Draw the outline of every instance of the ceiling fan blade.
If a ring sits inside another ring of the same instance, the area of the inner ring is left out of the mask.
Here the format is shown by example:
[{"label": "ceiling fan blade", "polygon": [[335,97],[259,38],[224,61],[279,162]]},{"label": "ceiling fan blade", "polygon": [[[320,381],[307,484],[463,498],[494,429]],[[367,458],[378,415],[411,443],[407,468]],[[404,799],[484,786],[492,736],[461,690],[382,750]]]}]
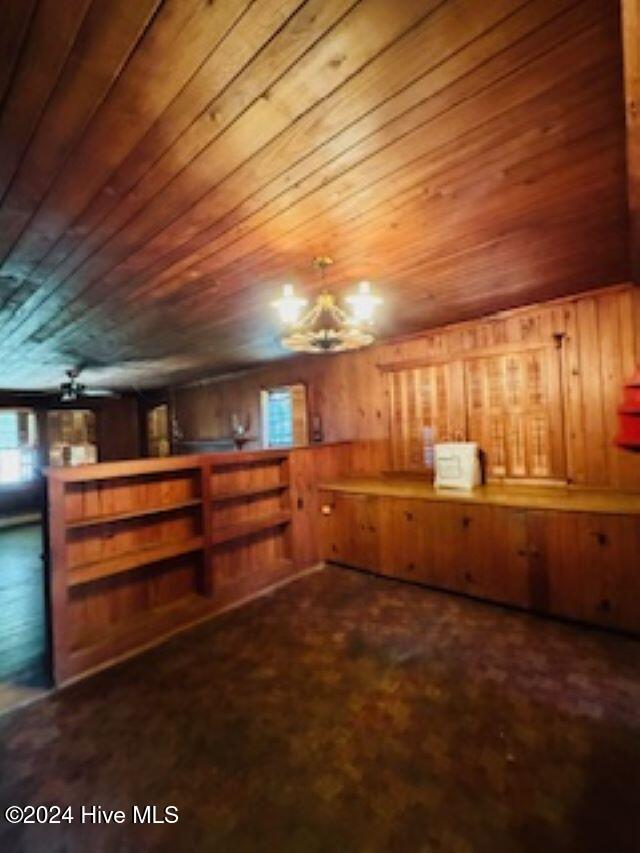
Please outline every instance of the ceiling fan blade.
[{"label": "ceiling fan blade", "polygon": [[106,389],[90,388],[84,388],[81,393],[81,396],[87,397],[91,397],[114,398],[118,398],[121,396],[117,392]]}]

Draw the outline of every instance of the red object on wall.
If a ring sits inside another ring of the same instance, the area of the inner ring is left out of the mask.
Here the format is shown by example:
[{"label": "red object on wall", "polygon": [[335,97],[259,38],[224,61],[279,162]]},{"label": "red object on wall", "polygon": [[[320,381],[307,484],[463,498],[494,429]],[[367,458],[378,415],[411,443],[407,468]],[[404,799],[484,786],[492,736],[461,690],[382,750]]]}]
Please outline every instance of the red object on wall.
[{"label": "red object on wall", "polygon": [[623,401],[618,411],[619,415],[620,429],[616,444],[623,448],[640,452],[640,369],[635,376],[625,384],[623,395]]}]

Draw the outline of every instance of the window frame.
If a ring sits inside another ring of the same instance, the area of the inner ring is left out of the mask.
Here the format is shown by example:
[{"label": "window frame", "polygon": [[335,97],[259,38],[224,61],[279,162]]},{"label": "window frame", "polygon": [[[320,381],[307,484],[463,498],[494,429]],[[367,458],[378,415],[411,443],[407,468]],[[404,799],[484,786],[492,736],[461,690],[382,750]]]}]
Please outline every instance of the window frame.
[{"label": "window frame", "polygon": [[[38,480],[40,475],[40,442],[38,418],[36,410],[28,406],[17,406],[1,405],[0,414],[9,413],[14,414],[18,420],[20,414],[27,415],[27,441],[23,443],[20,439],[21,432],[19,422],[17,426],[18,439],[16,447],[0,448],[0,454],[4,451],[18,452],[20,475],[18,479],[0,480],[0,489],[7,490],[32,487]],[[25,471],[29,472],[28,476],[24,476]]]},{"label": "window frame", "polygon": [[[270,386],[261,388],[260,395],[261,433],[262,444],[265,449],[271,449],[275,450],[303,446],[309,443],[309,397],[307,384],[302,382],[290,383]],[[276,392],[287,391],[292,396],[292,389],[302,389],[304,396],[303,422],[302,429],[304,435],[296,437],[294,404],[291,398],[291,444],[272,443],[269,427],[269,403],[271,395]]]}]

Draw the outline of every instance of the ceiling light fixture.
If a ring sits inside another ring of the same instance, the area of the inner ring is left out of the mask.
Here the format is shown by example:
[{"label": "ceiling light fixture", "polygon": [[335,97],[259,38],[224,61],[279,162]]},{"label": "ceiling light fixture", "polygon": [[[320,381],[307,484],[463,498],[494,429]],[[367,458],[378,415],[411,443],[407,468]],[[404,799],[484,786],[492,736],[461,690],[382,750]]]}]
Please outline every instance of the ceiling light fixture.
[{"label": "ceiling light fixture", "polygon": [[373,321],[376,308],[382,303],[382,299],[374,294],[368,281],[360,282],[357,293],[346,297],[345,301],[349,307],[349,311],[341,309],[334,296],[326,290],[326,270],[334,263],[330,257],[319,257],[314,259],[313,266],[318,270],[322,284],[322,290],[309,310],[303,313],[308,301],[295,295],[292,284],[284,284],[281,298],[273,303],[287,331],[280,340],[285,348],[298,352],[319,353],[348,351],[370,345],[374,341]]}]

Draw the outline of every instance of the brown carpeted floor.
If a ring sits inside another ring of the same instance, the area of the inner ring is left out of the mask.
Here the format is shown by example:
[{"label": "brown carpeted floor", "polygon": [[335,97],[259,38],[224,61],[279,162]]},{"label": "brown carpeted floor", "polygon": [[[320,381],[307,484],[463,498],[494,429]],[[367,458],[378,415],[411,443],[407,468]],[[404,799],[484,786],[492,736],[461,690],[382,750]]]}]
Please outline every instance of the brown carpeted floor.
[{"label": "brown carpeted floor", "polygon": [[[1,804],[71,804],[75,822],[46,827],[9,827],[0,816],[0,848],[4,851],[302,851],[445,851],[619,852],[640,850],[640,642],[558,623],[333,567],[211,622],[125,664],[0,719]],[[132,805],[177,806],[178,824],[132,825]],[[125,825],[80,825],[81,804],[127,811]]]}]

